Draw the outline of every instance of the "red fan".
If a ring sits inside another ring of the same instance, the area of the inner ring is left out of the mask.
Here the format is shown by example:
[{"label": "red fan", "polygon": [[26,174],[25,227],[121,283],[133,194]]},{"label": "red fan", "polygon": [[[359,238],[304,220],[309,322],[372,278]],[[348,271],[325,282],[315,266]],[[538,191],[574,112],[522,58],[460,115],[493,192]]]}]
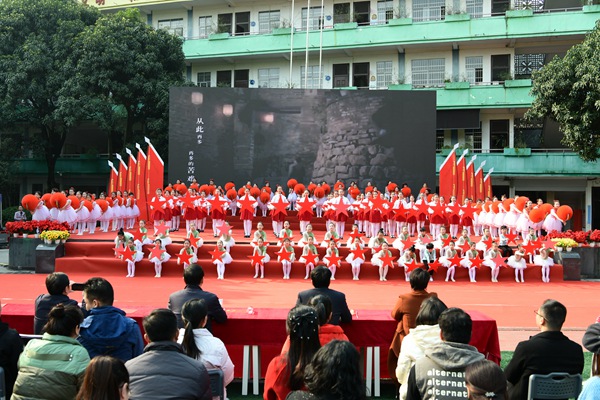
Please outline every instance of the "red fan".
[{"label": "red fan", "polygon": [[344,183],[338,180],[334,185],[334,189],[337,191],[341,189],[345,189],[345,185],[343,184]]},{"label": "red fan", "polygon": [[331,187],[327,184],[326,183],[321,186],[323,189],[325,193],[325,195],[329,195],[331,192]]},{"label": "red fan", "polygon": [[27,211],[33,212],[36,208],[40,201],[35,195],[31,194],[27,194],[22,198],[21,203],[24,209],[29,210]]},{"label": "red fan", "polygon": [[50,203],[51,203],[53,207],[61,208],[65,206],[67,202],[67,198],[65,194],[61,192],[58,192],[51,195]]},{"label": "red fan", "polygon": [[297,195],[301,195],[303,194],[305,190],[305,186],[302,184],[296,184],[294,187],[294,191]]},{"label": "red fan", "polygon": [[292,178],[288,180],[287,185],[288,188],[291,189],[295,188],[298,183],[297,180]]},{"label": "red fan", "polygon": [[395,191],[397,187],[397,184],[393,183],[391,183],[387,185],[387,191],[390,192],[390,193]]},{"label": "red fan", "polygon": [[199,189],[200,192],[204,192],[206,194],[210,193],[209,192],[209,186],[205,184],[203,185],[201,185]]},{"label": "red fan", "polygon": [[167,185],[169,186],[165,187],[163,191],[167,191],[171,192],[173,191],[173,187],[171,185]]},{"label": "red fan", "polygon": [[260,189],[257,187],[252,187],[250,190],[250,195],[255,198],[259,197],[261,193]]},{"label": "red fan", "polygon": [[493,213],[499,213],[499,207],[500,201],[493,201],[491,207]]},{"label": "red fan", "polygon": [[532,209],[529,213],[529,219],[534,223],[538,223],[544,220],[545,216],[544,210],[540,208],[536,208],[538,209]]},{"label": "red fan", "polygon": [[545,215],[551,214],[550,213],[553,208],[552,204],[547,203],[543,203],[539,208],[543,210]]},{"label": "red fan", "polygon": [[99,206],[102,211],[103,212],[104,212],[108,209],[108,205],[109,206],[107,201],[103,199],[98,199],[97,201],[96,199],[96,204]]},{"label": "red fan", "polygon": [[246,187],[244,187],[246,186],[242,187],[238,190],[238,193],[237,191],[239,197],[243,197],[245,194]]},{"label": "red fan", "polygon": [[354,200],[355,200],[360,193],[360,189],[359,189],[355,187],[349,189],[350,194]]},{"label": "red fan", "polygon": [[272,193],[272,190],[270,186],[265,186],[261,189],[263,189],[263,191],[265,191],[270,194]]},{"label": "red fan", "polygon": [[80,206],[80,201],[76,196],[72,195],[71,195],[67,198],[71,201],[71,205],[73,209],[77,210]]},{"label": "red fan", "polygon": [[235,199],[237,195],[236,189],[232,188],[226,191],[226,197],[231,200]]},{"label": "red fan", "polygon": [[365,193],[370,193],[374,190],[373,186],[370,185],[365,188]]},{"label": "red fan", "polygon": [[523,211],[523,209],[525,205],[529,200],[530,199],[524,196],[520,196],[515,200],[515,204],[517,208],[519,211]]},{"label": "red fan", "polygon": [[51,207],[53,207],[53,205],[51,205],[51,195],[50,193],[46,193],[40,198],[44,201],[46,206],[50,208]]},{"label": "red fan", "polygon": [[262,203],[267,203],[270,199],[270,195],[269,193],[265,191],[260,194],[260,199]]},{"label": "red fan", "polygon": [[316,187],[314,190],[314,196],[317,198],[322,198],[326,196],[325,191],[323,187]]},{"label": "red fan", "polygon": [[88,209],[89,212],[90,210],[90,213],[93,209],[93,205],[91,201],[85,200],[82,202],[84,203],[84,207]]},{"label": "red fan", "polygon": [[514,203],[514,199],[512,198],[507,198],[509,199],[505,199],[502,203],[505,210],[508,211],[510,210],[510,205]]},{"label": "red fan", "polygon": [[563,221],[566,221],[572,218],[573,214],[573,211],[571,207],[567,205],[563,205],[558,208],[556,212],[557,216]]},{"label": "red fan", "polygon": [[235,188],[235,184],[232,182],[227,182],[225,185],[225,190],[228,191]]},{"label": "red fan", "polygon": [[213,194],[216,188],[214,185],[207,185],[208,194]]},{"label": "red fan", "polygon": [[311,195],[312,194],[313,194],[315,189],[317,188],[317,185],[313,183],[310,183],[307,188],[308,188],[308,189]]},{"label": "red fan", "polygon": [[402,193],[404,197],[407,197],[411,195],[411,189],[408,187],[404,187],[401,189],[401,193]]},{"label": "red fan", "polygon": [[185,184],[178,184],[180,185],[176,185],[175,189],[182,195],[185,195],[183,194],[187,193],[187,188]]}]

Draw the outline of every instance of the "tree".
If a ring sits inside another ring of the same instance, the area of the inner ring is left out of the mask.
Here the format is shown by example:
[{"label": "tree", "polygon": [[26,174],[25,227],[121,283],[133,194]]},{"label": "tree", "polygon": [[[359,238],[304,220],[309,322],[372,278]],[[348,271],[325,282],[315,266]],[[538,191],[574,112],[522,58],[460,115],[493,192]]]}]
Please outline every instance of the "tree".
[{"label": "tree", "polygon": [[594,161],[599,157],[598,150],[600,146],[600,23],[588,34],[583,42],[572,47],[563,58],[555,56],[553,60],[533,75],[532,95],[536,96],[531,108],[525,116],[535,118],[550,117],[558,123],[560,129],[563,133],[562,143],[576,152],[584,161]]},{"label": "tree", "polygon": [[71,57],[73,39],[87,27],[93,25],[100,15],[97,9],[80,4],[73,0],[2,0],[0,4],[0,118],[5,126],[17,122],[29,124],[37,129],[48,168],[48,187],[56,187],[55,174],[56,162],[61,153],[69,129],[73,123],[73,119],[58,110],[62,100],[80,98],[80,93],[64,90],[64,84],[73,73],[75,60]]},{"label": "tree", "polygon": [[[110,151],[121,151],[123,147],[137,140],[143,135],[152,137],[167,136],[169,87],[184,85],[185,59],[182,48],[182,39],[164,30],[156,30],[143,22],[137,9],[128,9],[114,14],[103,15],[94,26],[89,26],[77,40],[76,51],[73,56],[77,63],[76,73],[71,77],[68,87],[78,87],[77,91],[88,93],[87,107],[82,110],[107,130],[120,133],[121,138],[113,137]],[[124,120],[115,117],[116,112],[121,112],[125,116]],[[72,103],[70,107],[78,107],[77,103]],[[134,138],[134,127],[138,135]],[[68,114],[75,110],[67,110]]]}]

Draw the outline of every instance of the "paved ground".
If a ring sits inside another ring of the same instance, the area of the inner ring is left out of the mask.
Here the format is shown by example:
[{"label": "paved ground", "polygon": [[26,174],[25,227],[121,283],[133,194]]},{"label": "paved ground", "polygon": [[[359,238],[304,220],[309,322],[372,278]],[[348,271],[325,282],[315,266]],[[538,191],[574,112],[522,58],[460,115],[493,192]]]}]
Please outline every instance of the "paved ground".
[{"label": "paved ground", "polygon": [[32,273],[35,271],[27,270],[16,270],[10,269],[8,268],[9,260],[9,250],[7,249],[0,249],[0,274],[27,274]]}]

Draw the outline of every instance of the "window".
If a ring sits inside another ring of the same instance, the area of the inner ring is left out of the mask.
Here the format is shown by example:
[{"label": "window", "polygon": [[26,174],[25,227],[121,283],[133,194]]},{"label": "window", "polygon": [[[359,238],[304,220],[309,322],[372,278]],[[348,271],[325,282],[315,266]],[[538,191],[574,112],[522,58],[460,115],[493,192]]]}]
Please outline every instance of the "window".
[{"label": "window", "polygon": [[483,0],[467,0],[466,3],[466,12],[471,15],[472,18],[481,18],[483,15]]},{"label": "window", "polygon": [[337,4],[334,4],[333,7],[334,13],[333,20],[334,24],[345,23],[351,22],[350,21],[350,3],[341,3]]},{"label": "window", "polygon": [[218,23],[217,32],[220,33],[231,33],[232,32],[233,14],[229,13],[225,14],[218,14],[217,23]]},{"label": "window", "polygon": [[481,124],[480,122],[480,127],[477,129],[465,129],[465,143],[471,145],[471,148],[475,150],[481,150],[482,146],[482,135]]},{"label": "window", "polygon": [[492,15],[504,15],[506,10],[508,10],[510,6],[510,0],[492,0]]},{"label": "window", "polygon": [[430,86],[441,85],[444,83],[445,71],[445,59],[441,58],[439,59],[419,59],[411,61],[412,75],[412,84],[416,86]]},{"label": "window", "polygon": [[211,85],[211,72],[199,72],[197,75],[197,82],[198,86],[203,87],[210,87]]},{"label": "window", "polygon": [[309,66],[307,69],[307,75],[306,77],[307,83],[305,87],[305,66],[301,66],[301,80],[300,84],[301,88],[310,89],[317,89],[321,87],[321,77],[319,71],[319,66]]},{"label": "window", "polygon": [[394,18],[393,1],[389,0],[377,1],[377,7],[378,23],[382,24],[383,23],[387,23],[387,21]]},{"label": "window", "polygon": [[333,88],[348,87],[349,85],[349,64],[333,64]]},{"label": "window", "polygon": [[422,21],[441,20],[445,18],[445,0],[413,0],[413,21]]},{"label": "window", "polygon": [[514,143],[515,147],[541,148],[543,144],[543,119],[537,119],[527,120],[520,118],[515,118],[514,125]]},{"label": "window", "polygon": [[544,66],[546,54],[515,54],[514,65],[515,79],[526,79],[531,78],[532,73],[540,69]]},{"label": "window", "polygon": [[224,70],[226,71],[217,71],[217,87],[231,87],[232,85],[232,71],[228,70]]},{"label": "window", "polygon": [[353,85],[358,88],[369,88],[369,73],[370,65],[367,61],[366,63],[353,63]]},{"label": "window", "polygon": [[279,81],[279,74],[280,68],[266,68],[264,69],[258,69],[258,84],[260,88],[280,88]]},{"label": "window", "polygon": [[508,147],[509,141],[509,120],[490,120],[490,149],[502,149]]},{"label": "window", "polygon": [[280,25],[280,10],[270,11],[259,12],[259,34],[266,34],[271,33],[274,28],[278,28]]},{"label": "window", "polygon": [[158,29],[162,29],[166,30],[171,33],[178,36],[183,36],[183,19],[181,18],[179,19],[159,20],[158,23]]},{"label": "window", "polygon": [[243,70],[235,70],[234,73],[234,87],[239,88],[248,88],[249,86],[249,72],[248,68]]},{"label": "window", "polygon": [[[316,30],[320,29],[323,25],[322,12],[323,8],[319,6],[317,7],[310,7],[310,14],[308,20],[308,26],[309,30]],[[307,29],[307,22],[308,8],[302,8],[302,29],[305,30]]]},{"label": "window", "polygon": [[199,37],[202,38],[207,38],[212,32],[213,31],[212,26],[212,16],[201,16],[203,17],[199,17]]},{"label": "window", "polygon": [[248,35],[250,32],[250,12],[239,12],[235,14],[235,35]]},{"label": "window", "polygon": [[[250,33],[250,12],[239,12],[234,14],[230,13],[224,14],[218,14],[218,24],[217,31],[220,33],[228,33],[236,35],[246,35]],[[234,29],[232,32],[232,26]]]},{"label": "window", "polygon": [[483,56],[476,56],[474,57],[466,57],[465,60],[466,75],[467,79],[470,83],[479,83],[483,82]]},{"label": "window", "polygon": [[393,83],[392,80],[393,79],[392,74],[392,61],[381,61],[376,63],[376,70],[377,88],[386,88]]},{"label": "window", "polygon": [[358,25],[370,25],[370,1],[364,1],[362,2],[353,2],[354,10],[354,21],[358,23]]},{"label": "window", "polygon": [[491,73],[492,81],[504,81],[511,78],[510,63],[510,54],[503,55],[491,55]]},{"label": "window", "polygon": [[445,140],[445,131],[443,130],[436,130],[436,150],[440,150],[443,149]]}]

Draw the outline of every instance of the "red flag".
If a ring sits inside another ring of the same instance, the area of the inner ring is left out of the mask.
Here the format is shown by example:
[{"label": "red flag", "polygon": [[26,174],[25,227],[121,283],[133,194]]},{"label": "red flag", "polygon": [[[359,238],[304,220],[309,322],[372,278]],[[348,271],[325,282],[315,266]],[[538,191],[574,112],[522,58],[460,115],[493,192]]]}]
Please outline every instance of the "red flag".
[{"label": "red flag", "polygon": [[466,174],[466,162],[465,157],[469,150],[465,150],[457,162],[457,191],[456,195],[458,204],[462,204],[466,196],[466,187],[467,183]]},{"label": "red flag", "polygon": [[119,166],[119,174],[118,178],[117,190],[123,191],[127,190],[127,177],[128,179],[127,172],[128,168],[121,156],[117,152],[116,156],[120,163]]},{"label": "red flag", "polygon": [[135,192],[135,185],[137,169],[137,160],[133,155],[130,149],[127,148],[126,151],[129,156],[128,164],[127,191],[130,192]]},{"label": "red flag", "polygon": [[477,199],[484,200],[485,198],[484,192],[483,171],[483,167],[486,163],[487,162],[483,161],[480,166],[475,173],[475,195],[474,193],[475,199]]},{"label": "red flag", "polygon": [[116,191],[117,189],[118,175],[119,175],[112,162],[108,160],[108,164],[111,170],[110,173],[108,192],[109,194]]},{"label": "red flag", "polygon": [[441,195],[447,198],[451,196],[456,194],[456,156],[455,151],[458,146],[458,142],[444,161],[440,166],[439,175],[439,181],[440,195]]},{"label": "red flag", "polygon": [[137,201],[138,208],[140,209],[140,219],[148,220],[149,214],[147,206],[148,194],[145,189],[146,175],[146,160],[147,158],[140,145],[136,143],[136,147],[138,150],[137,168],[134,194]]},{"label": "red flag", "polygon": [[148,144],[146,164],[146,194],[149,196],[155,192],[157,188],[163,188],[164,170],[164,162],[153,146],[148,138],[144,138]]},{"label": "red flag", "polygon": [[490,199],[493,197],[491,181],[491,176],[490,176],[493,171],[493,168],[491,168],[484,178],[484,196],[486,196],[490,198]]},{"label": "red flag", "polygon": [[466,188],[466,197],[467,197],[473,200],[475,196],[475,175],[474,162],[477,156],[475,154],[469,162],[466,167],[466,175],[467,181]]}]

